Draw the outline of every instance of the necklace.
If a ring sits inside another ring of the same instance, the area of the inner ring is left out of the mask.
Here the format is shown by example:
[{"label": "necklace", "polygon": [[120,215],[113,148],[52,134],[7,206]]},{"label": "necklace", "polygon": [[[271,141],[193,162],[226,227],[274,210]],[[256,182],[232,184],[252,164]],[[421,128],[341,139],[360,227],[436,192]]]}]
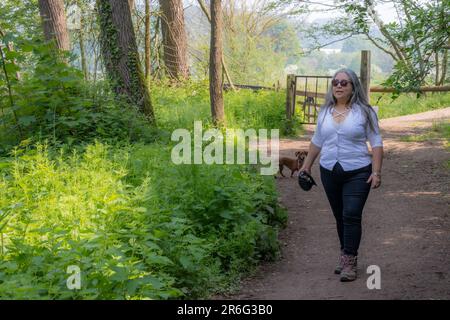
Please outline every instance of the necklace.
[{"label": "necklace", "polygon": [[[344,122],[347,117],[347,115],[346,115],[351,109],[351,107],[347,106],[346,106],[344,111],[339,111],[334,107],[332,108],[331,113],[333,121],[334,124],[340,126],[342,122]],[[333,116],[333,112],[336,112],[335,116],[334,114]],[[343,118],[340,118],[341,117]]]},{"label": "necklace", "polygon": [[333,118],[340,117],[338,116],[343,116],[351,109],[348,107],[346,107],[346,110],[342,112],[339,111],[334,107],[333,106],[332,115],[334,110],[335,113],[336,111],[336,115],[333,115]]},{"label": "necklace", "polygon": [[336,113],[337,114],[332,117],[335,117],[342,116],[346,114],[349,110],[348,109],[342,112],[337,111],[339,110],[334,109],[334,110]]}]

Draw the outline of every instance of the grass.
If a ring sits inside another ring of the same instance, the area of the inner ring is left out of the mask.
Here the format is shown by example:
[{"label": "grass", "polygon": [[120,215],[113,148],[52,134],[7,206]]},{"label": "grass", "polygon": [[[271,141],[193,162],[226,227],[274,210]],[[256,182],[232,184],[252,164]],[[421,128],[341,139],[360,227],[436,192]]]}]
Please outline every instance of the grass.
[{"label": "grass", "polygon": [[[255,91],[243,89],[236,92],[230,91],[225,92],[224,99],[224,104],[226,123],[227,128],[237,128],[246,129],[251,128],[257,130],[261,128],[272,129],[280,129],[280,135],[286,131],[285,112],[285,91],[278,92],[265,90]],[[158,120],[158,125],[166,130],[171,131],[180,128],[191,130],[195,121],[201,120],[206,128],[211,127],[211,113],[209,99],[209,90],[206,83],[201,82],[199,83],[187,83],[183,86],[169,88],[156,86],[152,93],[153,100]]]},{"label": "grass", "polygon": [[401,137],[401,141],[410,142],[421,142],[433,140],[444,140],[446,148],[450,148],[450,121],[434,121],[431,128],[426,132],[422,134],[418,135],[407,136]]},{"label": "grass", "polygon": [[434,110],[442,108],[450,107],[450,92],[443,93],[428,93],[418,99],[415,94],[403,94],[393,101],[390,94],[385,94],[371,93],[371,104],[379,106],[379,117],[380,119],[393,117],[412,114]]}]

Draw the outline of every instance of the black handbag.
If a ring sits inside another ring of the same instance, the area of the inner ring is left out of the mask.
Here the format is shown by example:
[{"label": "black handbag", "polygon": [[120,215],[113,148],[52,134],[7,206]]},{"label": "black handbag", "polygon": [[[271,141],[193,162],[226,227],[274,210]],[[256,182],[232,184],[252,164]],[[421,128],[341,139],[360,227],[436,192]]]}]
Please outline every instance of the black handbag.
[{"label": "black handbag", "polygon": [[309,191],[312,187],[314,185],[318,186],[317,185],[312,176],[305,171],[301,171],[298,176],[298,182],[301,188],[305,191]]}]

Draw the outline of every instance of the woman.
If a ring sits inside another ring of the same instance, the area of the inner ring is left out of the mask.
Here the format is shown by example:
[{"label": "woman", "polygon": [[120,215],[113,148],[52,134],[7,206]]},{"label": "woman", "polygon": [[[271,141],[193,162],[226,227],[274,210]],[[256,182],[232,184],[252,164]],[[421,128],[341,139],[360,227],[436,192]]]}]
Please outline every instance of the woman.
[{"label": "woman", "polygon": [[[335,270],[335,274],[340,274],[340,281],[354,281],[357,276],[357,258],[361,237],[361,221],[363,208],[371,188],[378,188],[381,183],[381,171],[383,155],[383,144],[379,129],[377,115],[369,104],[365,93],[355,73],[348,69],[341,69],[335,73],[326,100],[319,113],[316,129],[311,141],[308,154],[300,171],[305,171],[311,174],[311,168],[318,154],[321,153],[320,162],[320,177],[333,213],[335,217],[341,252],[338,265]],[[366,141],[370,141],[373,157],[370,156]]]}]

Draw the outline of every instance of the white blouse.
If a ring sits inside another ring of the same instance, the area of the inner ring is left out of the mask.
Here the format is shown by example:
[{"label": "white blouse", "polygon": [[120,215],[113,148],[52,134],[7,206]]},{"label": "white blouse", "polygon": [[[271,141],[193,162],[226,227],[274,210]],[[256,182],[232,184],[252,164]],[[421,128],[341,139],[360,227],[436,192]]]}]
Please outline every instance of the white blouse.
[{"label": "white blouse", "polygon": [[317,126],[311,141],[315,145],[321,149],[320,165],[329,170],[332,170],[336,162],[339,162],[345,171],[355,170],[369,165],[372,161],[366,141],[370,142],[371,148],[383,146],[382,138],[378,124],[378,119],[376,114],[372,109],[370,112],[376,132],[372,131],[359,105],[354,104],[345,118],[341,123],[337,123],[333,118],[332,113],[333,107],[329,108],[324,118],[325,107],[319,111]]}]

